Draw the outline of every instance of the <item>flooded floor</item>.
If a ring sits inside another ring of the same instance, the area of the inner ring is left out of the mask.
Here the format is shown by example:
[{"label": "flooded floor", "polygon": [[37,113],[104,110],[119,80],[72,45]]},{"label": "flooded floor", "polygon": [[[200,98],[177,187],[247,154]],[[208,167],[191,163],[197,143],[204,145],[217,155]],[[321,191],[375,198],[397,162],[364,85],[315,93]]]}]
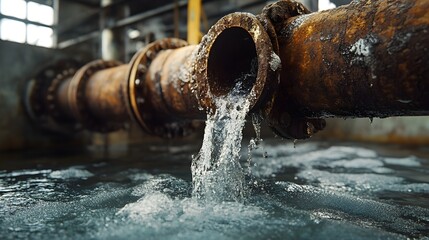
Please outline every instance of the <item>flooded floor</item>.
[{"label": "flooded floor", "polygon": [[262,146],[252,152],[250,163],[245,141],[241,153],[242,165],[245,170],[248,193],[242,201],[212,202],[192,198],[191,166],[191,155],[198,153],[200,145],[156,146],[149,147],[151,151],[134,149],[128,155],[107,158],[90,156],[86,154],[48,157],[33,155],[20,160],[1,155],[1,166],[0,175],[0,239],[220,239],[381,239],[428,238],[429,232],[429,149],[397,150],[399,148],[370,145],[353,145],[317,142],[292,143],[281,141],[264,141]]}]

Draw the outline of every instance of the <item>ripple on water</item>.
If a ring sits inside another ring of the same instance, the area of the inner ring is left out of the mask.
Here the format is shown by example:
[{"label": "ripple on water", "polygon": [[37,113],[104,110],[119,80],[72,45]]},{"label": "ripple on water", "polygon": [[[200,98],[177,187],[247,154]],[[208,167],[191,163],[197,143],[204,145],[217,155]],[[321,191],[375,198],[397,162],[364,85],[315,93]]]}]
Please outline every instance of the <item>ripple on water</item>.
[{"label": "ripple on water", "polygon": [[[192,197],[192,183],[179,177],[157,171],[148,172],[137,167],[141,160],[135,165],[128,166],[124,165],[118,170],[115,165],[107,164],[95,168],[91,165],[67,168],[62,170],[29,170],[13,172],[1,172],[0,190],[7,190],[0,193],[0,239],[7,239],[203,239],[350,239],[389,239],[418,238],[428,235],[429,208],[415,203],[427,201],[429,186],[427,182],[408,179],[405,173],[423,178],[429,160],[415,157],[405,158],[387,158],[380,156],[370,149],[349,147],[326,147],[318,143],[299,144],[294,150],[293,145],[272,145],[264,141],[264,150],[257,149],[252,160],[257,165],[251,167],[257,184],[246,184],[248,194],[240,201],[205,201]],[[65,177],[64,170],[85,170],[91,174],[70,174],[75,177]],[[55,171],[61,171],[60,178],[54,178],[49,175]],[[386,168],[391,172],[377,172],[373,169]],[[268,157],[263,156],[263,150],[269,152]]]}]

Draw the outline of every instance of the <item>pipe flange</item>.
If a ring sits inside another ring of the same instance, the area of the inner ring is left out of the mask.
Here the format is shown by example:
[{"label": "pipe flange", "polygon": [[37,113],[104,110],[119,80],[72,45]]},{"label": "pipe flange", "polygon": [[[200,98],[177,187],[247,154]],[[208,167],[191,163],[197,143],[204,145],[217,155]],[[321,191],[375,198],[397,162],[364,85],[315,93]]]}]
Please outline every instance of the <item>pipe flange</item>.
[{"label": "pipe flange", "polygon": [[[266,16],[261,14],[256,16],[257,18],[261,23],[269,37],[270,38],[273,51],[276,55],[276,56],[280,61],[279,45],[277,39],[277,34],[274,26],[266,17]],[[270,100],[266,102],[264,106],[260,109],[260,113],[261,113],[263,119],[266,119],[273,107],[275,100],[277,92],[276,90],[271,90],[268,92],[272,93],[272,96]],[[279,63],[280,65],[277,70],[272,73],[271,81],[275,83],[270,85],[277,88],[280,83],[280,82],[281,60]]]},{"label": "pipe flange", "polygon": [[[277,91],[273,96],[273,103],[269,109],[267,109],[265,119],[270,128],[272,129],[275,134],[288,139],[305,139],[310,137],[315,133],[325,128],[326,124],[325,119],[310,119],[298,116],[293,116],[286,112],[282,112],[275,110],[279,107],[275,105],[281,105],[280,109],[284,108],[284,104],[288,102],[288,100],[284,98],[283,93]],[[258,17],[263,24],[272,41],[273,46],[278,46],[277,33],[281,33],[284,27],[284,22],[293,17],[311,13],[304,5],[298,2],[287,0],[282,0],[268,5],[263,8],[262,12]],[[288,79],[283,79],[283,82],[280,82],[280,89],[282,89],[282,84],[286,83]]]},{"label": "pipe flange", "polygon": [[23,101],[26,112],[30,119],[43,129],[57,133],[70,134],[74,133],[79,127],[72,121],[67,121],[68,119],[58,112],[57,97],[53,92],[53,89],[57,89],[61,82],[72,76],[75,72],[79,65],[75,60],[61,60],[45,68],[35,75],[28,83],[26,87]]},{"label": "pipe flange", "polygon": [[58,104],[58,98],[57,93],[59,88],[62,83],[68,79],[73,77],[77,70],[77,68],[71,66],[71,67],[60,72],[55,76],[47,90],[46,99],[49,114],[55,119],[59,122],[63,122],[68,120],[63,117],[63,113],[61,113]]},{"label": "pipe flange", "polygon": [[172,120],[168,118],[163,118],[156,115],[157,109],[147,97],[149,95],[145,83],[147,73],[150,65],[160,52],[164,50],[180,48],[189,45],[186,41],[174,38],[167,38],[161,40],[155,41],[136,53],[130,63],[130,66],[128,74],[128,91],[127,95],[129,96],[128,106],[128,110],[130,114],[134,119],[142,128],[147,133],[167,138],[179,137],[188,135],[199,125],[194,123],[194,121]]},{"label": "pipe flange", "polygon": [[93,131],[105,133],[117,130],[123,127],[123,124],[112,123],[98,120],[97,118],[92,115],[88,108],[88,104],[85,100],[85,89],[88,82],[91,76],[98,71],[109,68],[115,67],[121,65],[121,63],[117,61],[113,61],[95,60],[85,65],[77,71],[70,83],[68,92],[68,96],[72,113],[75,118],[81,123],[83,128]]},{"label": "pipe flange", "polygon": [[[311,13],[311,11],[306,8],[303,4],[295,1],[287,0],[281,0],[267,5],[263,8],[262,13],[258,16],[264,20],[268,20],[274,28],[275,33],[280,33],[283,29],[284,25],[282,24],[289,18]],[[277,37],[276,40],[277,42]]]}]

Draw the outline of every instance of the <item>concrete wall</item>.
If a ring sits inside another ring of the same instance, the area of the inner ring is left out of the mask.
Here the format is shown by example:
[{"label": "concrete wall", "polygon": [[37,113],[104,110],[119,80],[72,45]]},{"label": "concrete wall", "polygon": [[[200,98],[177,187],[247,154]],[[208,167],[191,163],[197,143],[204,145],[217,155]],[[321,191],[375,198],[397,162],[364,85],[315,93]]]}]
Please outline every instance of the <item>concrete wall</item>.
[{"label": "concrete wall", "polygon": [[27,116],[23,107],[22,97],[27,81],[39,70],[43,67],[52,62],[66,57],[58,51],[50,49],[5,41],[0,41],[0,137],[0,151],[13,150],[57,146],[62,143],[67,144],[71,141],[63,136],[49,134],[33,125]]},{"label": "concrete wall", "polygon": [[360,141],[382,143],[394,143],[410,145],[414,145],[429,146],[429,117],[396,117],[381,119],[373,119],[372,124],[370,119],[328,119],[326,129],[316,135],[316,138],[340,140],[353,141]]}]

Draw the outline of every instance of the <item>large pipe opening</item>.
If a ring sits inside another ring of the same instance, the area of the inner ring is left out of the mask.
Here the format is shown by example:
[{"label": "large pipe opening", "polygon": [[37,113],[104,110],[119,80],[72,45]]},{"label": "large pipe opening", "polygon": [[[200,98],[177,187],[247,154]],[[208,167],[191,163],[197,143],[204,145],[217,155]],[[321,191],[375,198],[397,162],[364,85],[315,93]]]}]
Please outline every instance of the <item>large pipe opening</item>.
[{"label": "large pipe opening", "polygon": [[[233,27],[224,30],[216,39],[210,51],[207,69],[207,78],[211,94],[216,97],[222,96],[228,94],[237,85],[240,94],[249,94],[256,81],[258,69],[258,58],[255,44],[250,34],[245,29],[238,27]],[[240,82],[240,86],[236,84]]]}]

